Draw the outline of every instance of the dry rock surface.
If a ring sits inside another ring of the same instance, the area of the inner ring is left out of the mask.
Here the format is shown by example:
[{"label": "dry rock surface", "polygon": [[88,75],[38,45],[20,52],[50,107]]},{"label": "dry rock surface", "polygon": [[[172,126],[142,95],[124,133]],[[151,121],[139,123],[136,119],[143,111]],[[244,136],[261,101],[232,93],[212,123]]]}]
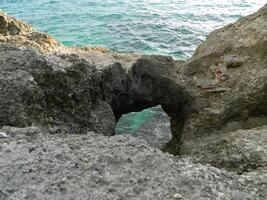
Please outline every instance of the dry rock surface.
[{"label": "dry rock surface", "polygon": [[[179,146],[180,154],[195,155],[199,146],[206,145],[206,150],[197,152],[198,156],[203,158],[204,162],[211,160],[210,164],[219,163],[224,163],[223,165],[215,164],[215,166],[225,167],[232,170],[242,171],[243,167],[245,172],[251,168],[256,168],[262,166],[266,169],[266,147],[267,145],[266,132],[263,127],[267,125],[267,19],[267,6],[263,6],[257,13],[241,19],[235,23],[213,32],[210,35],[204,43],[198,47],[191,59],[187,60],[183,67],[184,72],[191,78],[188,83],[196,86],[189,92],[194,100],[193,106],[196,111],[189,113],[182,132],[180,142],[183,144]],[[248,168],[241,164],[240,168],[231,164],[231,155],[236,156],[249,166]],[[254,159],[248,158],[249,153]],[[212,153],[214,157],[210,160]],[[259,130],[252,129],[259,127]],[[225,156],[220,156],[227,152]],[[261,162],[260,166],[257,162]],[[260,161],[255,161],[259,158]]]},{"label": "dry rock surface", "polygon": [[[267,195],[267,138],[266,134],[267,116],[267,5],[257,12],[223,28],[212,32],[205,42],[199,46],[192,57],[185,61],[179,61],[169,57],[157,55],[120,54],[101,48],[86,47],[82,48],[64,46],[47,34],[36,31],[29,25],[0,12],[0,179],[0,199],[137,199],[243,199],[265,199]],[[138,111],[160,105],[170,118],[172,138],[162,149],[174,155],[165,153],[148,145],[144,140],[130,136],[114,136],[116,123],[122,115],[129,112]]]},{"label": "dry rock surface", "polygon": [[[255,183],[255,179],[260,186],[263,177],[257,176],[240,176],[207,165],[195,164],[189,159],[183,159],[160,151],[147,145],[145,141],[126,135],[121,136],[107,137],[92,133],[85,135],[50,135],[39,133],[31,137],[26,134],[23,137],[11,134],[9,138],[1,140],[1,145],[0,156],[1,160],[0,169],[0,199],[100,199],[122,199],[137,199],[156,199],[160,200],[165,199],[190,199],[194,200],[203,199],[255,199],[259,198],[258,194],[260,187]],[[39,128],[31,127],[18,130],[21,132],[26,133]],[[9,129],[16,129],[9,127]]]}]

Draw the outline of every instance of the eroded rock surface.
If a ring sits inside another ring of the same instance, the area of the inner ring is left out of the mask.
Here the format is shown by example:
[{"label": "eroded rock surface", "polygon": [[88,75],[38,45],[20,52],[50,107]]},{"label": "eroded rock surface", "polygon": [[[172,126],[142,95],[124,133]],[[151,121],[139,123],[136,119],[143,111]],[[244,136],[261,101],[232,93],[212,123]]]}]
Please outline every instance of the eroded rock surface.
[{"label": "eroded rock surface", "polygon": [[[193,78],[187,83],[192,86],[191,94],[194,100],[194,104],[195,112],[190,113],[185,124],[181,139],[180,154],[194,155],[199,147],[206,143],[206,148],[213,146],[208,144],[209,139],[221,146],[228,151],[227,156],[239,154],[238,157],[242,158],[243,154],[247,154],[249,149],[250,153],[262,154],[257,149],[267,145],[267,141],[264,134],[252,136],[253,132],[257,135],[258,131],[252,130],[246,130],[256,127],[261,127],[267,124],[267,21],[267,6],[265,6],[253,15],[243,18],[235,23],[229,25],[210,34],[205,42],[198,47],[192,58],[187,61],[183,67],[185,73]],[[228,164],[224,156],[220,156],[220,150],[215,147],[209,153],[205,149],[205,153],[197,152],[198,156],[202,157],[204,162],[208,160],[208,158],[212,153],[214,157],[212,162],[224,163],[221,167],[231,168],[231,160]],[[258,163],[252,159],[244,159],[247,165],[258,166]],[[266,153],[261,163],[266,168]],[[235,142],[238,147],[238,154],[236,148],[230,148]],[[222,143],[223,138],[231,137],[232,140],[228,138]],[[244,146],[244,138],[247,142]],[[234,165],[232,170],[237,169]],[[245,129],[242,131],[237,131],[240,129]]]},{"label": "eroded rock surface", "polygon": [[[254,125],[247,126],[245,122],[251,118],[256,117],[261,117],[265,118],[267,114],[267,60],[267,25],[266,21],[267,17],[267,5],[256,13],[240,20],[221,29],[217,30],[210,34],[205,42],[198,47],[194,55],[185,63],[184,67],[185,73],[193,78],[189,82],[195,86],[192,93],[196,102],[196,107],[199,113],[196,117],[199,122],[190,122],[195,124],[191,127],[191,132],[195,134],[197,131],[200,135],[204,132],[211,131],[215,128],[223,130],[228,122],[240,121],[239,127],[232,128],[234,130],[241,128],[250,128]],[[257,127],[259,124],[255,124]]]},{"label": "eroded rock surface", "polygon": [[0,44],[0,64],[1,68],[0,77],[0,86],[1,90],[0,99],[1,104],[0,107],[1,112],[0,121],[1,127],[6,125],[22,127],[36,125],[55,133],[60,132],[73,133],[78,132],[83,133],[90,130],[94,131],[107,135],[113,134],[112,130],[114,130],[115,124],[115,119],[111,108],[108,104],[101,100],[101,87],[100,89],[101,74],[95,65],[91,64],[75,55],[61,55],[61,56],[41,54],[32,49],[28,48],[22,49],[13,45],[7,44]]},{"label": "eroded rock surface", "polygon": [[[3,24],[15,24],[20,31],[13,34],[9,32],[8,25],[3,25],[1,37],[5,38],[0,47],[2,84],[0,84],[3,89],[1,101],[3,114],[0,118],[0,125],[22,126],[36,125],[55,133],[60,132],[83,133],[89,131],[93,131],[107,135],[113,135],[116,121],[125,113],[137,111],[154,106],[161,105],[173,119],[177,119],[186,102],[186,93],[183,87],[176,80],[177,76],[176,71],[178,61],[174,61],[171,57],[157,56],[149,56],[118,54],[97,49],[65,47],[58,43],[40,43],[39,39],[32,39],[28,35],[41,33],[37,32],[28,25],[2,13]],[[39,43],[38,49],[34,44]],[[14,104],[11,109],[9,104]],[[20,41],[23,36],[23,42]]]},{"label": "eroded rock surface", "polygon": [[[0,199],[90,199],[95,200],[112,199],[148,199],[169,200],[178,198],[191,200],[208,199],[259,199],[261,194],[260,186],[263,181],[263,177],[256,175],[252,177],[248,176],[239,176],[232,173],[209,166],[205,166],[200,164],[194,164],[188,159],[180,159],[169,154],[164,153],[147,145],[145,141],[126,135],[121,136],[107,137],[92,133],[85,135],[49,135],[40,133],[37,138],[29,137],[17,139],[17,135],[11,135],[8,139],[0,140],[0,156],[1,160],[0,171]],[[24,131],[33,127],[24,129]]]},{"label": "eroded rock surface", "polygon": [[[197,146],[190,150],[191,155],[199,162],[205,163],[209,163],[216,167],[223,168],[230,170],[234,170],[239,173],[250,172],[254,170],[266,170],[267,156],[267,144],[266,146],[267,138],[267,126],[246,130],[239,130],[234,132],[211,134],[207,136],[205,141],[199,142]],[[186,144],[188,148],[193,146],[196,141]]]},{"label": "eroded rock surface", "polygon": [[[177,198],[192,199],[263,199],[266,195],[266,164],[267,82],[267,5],[256,13],[212,33],[188,61],[177,61],[165,56],[128,54],[117,54],[101,48],[89,48],[65,47],[46,34],[37,32],[28,25],[4,14],[0,13],[0,127],[0,154],[1,158],[0,167],[1,199],[25,198],[40,199],[46,198],[69,199],[77,197],[93,199],[169,199]],[[113,136],[116,122],[124,113],[161,105],[170,118],[172,137],[163,150],[176,154],[193,157],[192,162],[186,158],[174,157],[147,146],[142,140],[126,136],[117,136],[109,138],[94,133]],[[205,165],[191,163],[209,164],[245,175],[239,176],[229,172]],[[71,133],[87,135],[67,135]]]}]

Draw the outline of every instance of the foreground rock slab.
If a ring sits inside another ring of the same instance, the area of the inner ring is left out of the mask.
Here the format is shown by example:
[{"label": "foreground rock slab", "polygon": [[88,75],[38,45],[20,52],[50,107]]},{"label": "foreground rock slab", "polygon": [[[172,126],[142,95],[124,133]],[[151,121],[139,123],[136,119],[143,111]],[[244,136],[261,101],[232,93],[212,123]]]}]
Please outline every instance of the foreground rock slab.
[{"label": "foreground rock slab", "polygon": [[263,181],[263,177],[257,175],[251,176],[241,176],[206,165],[194,164],[188,158],[180,159],[148,146],[145,141],[129,136],[121,136],[107,137],[92,133],[85,135],[52,135],[37,133],[33,135],[27,134],[23,137],[7,130],[17,130],[21,133],[31,132],[37,128],[32,127],[20,129],[10,127],[4,129],[10,137],[0,139],[0,199],[60,199],[68,200],[72,199],[111,200],[117,199],[124,200],[132,199],[157,200],[185,199],[189,200],[220,199],[260,199],[262,194],[261,185]]}]

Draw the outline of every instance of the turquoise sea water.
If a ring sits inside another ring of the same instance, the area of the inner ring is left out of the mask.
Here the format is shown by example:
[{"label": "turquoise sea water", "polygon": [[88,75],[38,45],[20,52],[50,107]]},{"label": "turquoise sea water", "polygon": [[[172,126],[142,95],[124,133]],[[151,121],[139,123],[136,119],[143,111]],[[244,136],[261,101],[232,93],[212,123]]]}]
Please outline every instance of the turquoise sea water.
[{"label": "turquoise sea water", "polygon": [[[265,4],[267,0],[0,0],[0,9],[18,18],[26,21],[31,24],[40,31],[47,32],[66,45],[71,45],[84,46],[82,45],[102,46],[116,51],[129,52],[137,52],[170,55],[178,59],[185,59],[191,56],[196,46],[200,44],[210,32],[227,24],[235,21],[241,17],[252,13]],[[137,114],[133,113],[123,117],[118,126],[118,132],[131,132],[137,129],[145,123],[153,118],[155,110],[151,109]]]}]

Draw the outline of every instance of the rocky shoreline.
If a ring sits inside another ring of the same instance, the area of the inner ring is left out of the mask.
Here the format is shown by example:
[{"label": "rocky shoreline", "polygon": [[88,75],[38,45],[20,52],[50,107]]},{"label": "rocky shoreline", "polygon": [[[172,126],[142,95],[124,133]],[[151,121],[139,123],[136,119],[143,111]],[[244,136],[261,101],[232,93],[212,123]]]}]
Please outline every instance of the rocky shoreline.
[{"label": "rocky shoreline", "polygon": [[[102,48],[85,47],[81,48],[64,46],[47,34],[38,32],[25,23],[0,12],[0,127],[0,199],[167,199],[264,199],[267,195],[267,33],[267,5],[256,13],[211,33],[205,42],[199,46],[192,57],[185,61],[179,61],[167,56],[130,54],[118,54]],[[172,138],[161,151],[148,145],[147,141],[127,135],[115,136],[115,124],[123,114],[140,110],[160,105],[170,118]]]}]

